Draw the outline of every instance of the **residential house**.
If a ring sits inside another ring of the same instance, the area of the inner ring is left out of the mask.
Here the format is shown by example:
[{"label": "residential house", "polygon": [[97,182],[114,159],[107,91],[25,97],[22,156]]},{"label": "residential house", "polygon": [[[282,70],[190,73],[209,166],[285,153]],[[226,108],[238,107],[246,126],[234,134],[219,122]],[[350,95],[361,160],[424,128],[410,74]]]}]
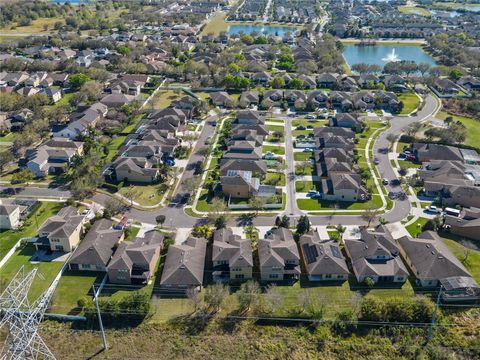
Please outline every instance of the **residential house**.
[{"label": "residential house", "polygon": [[210,99],[213,105],[220,107],[228,108],[232,107],[234,102],[233,100],[228,93],[224,91],[219,91],[221,92],[214,92],[210,93]]},{"label": "residential house", "polygon": [[393,238],[388,230],[385,226],[381,225],[373,230],[362,229],[360,239],[344,239],[345,251],[350,259],[353,270],[358,282],[362,283],[368,278],[378,284],[387,283],[403,283],[407,280],[408,272],[399,255],[399,250]]},{"label": "residential house", "polygon": [[156,165],[144,157],[119,157],[112,165],[116,180],[119,182],[126,181],[133,183],[146,183],[148,184],[156,182],[160,173],[159,168],[153,166]]},{"label": "residential house", "polygon": [[272,229],[270,234],[264,239],[258,240],[258,252],[260,267],[261,281],[270,281],[297,280],[301,274],[300,267],[300,258],[297,245],[290,230],[283,228]]},{"label": "residential house", "polygon": [[254,106],[259,104],[259,95],[257,92],[249,91],[243,91],[241,95],[239,100],[239,104],[245,104],[245,106]]},{"label": "residential house", "polygon": [[135,96],[121,93],[113,93],[111,94],[106,95],[99,101],[103,104],[109,107],[110,108],[120,108],[125,105],[129,104],[131,102],[135,99]]},{"label": "residential house", "polygon": [[337,113],[335,116],[330,118],[329,121],[329,126],[334,127],[340,127],[347,128],[351,129],[355,131],[361,131],[364,125],[364,123],[362,119],[352,114],[348,113]]},{"label": "residential house", "polygon": [[235,124],[239,124],[242,125],[246,124],[249,125],[264,124],[264,121],[257,112],[250,110],[243,110],[238,112],[236,117]]},{"label": "residential house", "polygon": [[220,172],[221,176],[226,176],[229,170],[238,171],[250,171],[254,177],[259,177],[264,176],[267,172],[267,167],[264,161],[256,160],[244,160],[234,159],[230,160],[226,159],[222,159],[220,162]]},{"label": "residential house", "polygon": [[320,91],[316,90],[314,91],[308,92],[308,96],[306,101],[308,110],[315,110],[318,108],[327,108],[328,106],[328,102],[329,98],[327,93],[323,91]]},{"label": "residential house", "polygon": [[322,241],[317,231],[310,231],[310,232],[301,236],[299,240],[299,244],[301,251],[305,267],[310,281],[344,281],[348,279],[349,273],[347,265],[343,257],[339,244],[334,240],[327,239]]},{"label": "residential house", "polygon": [[18,205],[2,204],[0,202],[0,230],[6,230],[15,229],[20,226],[20,208]]},{"label": "residential house", "polygon": [[337,85],[337,74],[329,73],[323,73],[322,75],[321,73],[317,79],[317,83],[319,88],[330,89],[336,89]]},{"label": "residential house", "polygon": [[417,160],[421,162],[435,160],[444,160],[463,161],[463,157],[461,152],[459,148],[451,146],[445,145],[425,143],[414,143],[412,147],[414,153],[417,158]]},{"label": "residential house", "polygon": [[233,234],[232,230],[223,228],[225,229],[219,229],[214,232],[213,239],[212,259],[213,263],[213,280],[217,282],[228,281],[239,281],[251,279],[253,267],[252,244],[249,239],[243,239],[238,235]]},{"label": "residential house", "polygon": [[[416,278],[417,284],[423,287],[437,287],[441,285],[445,282],[451,286],[453,278],[473,278],[470,273],[444,243],[437,233],[429,230],[418,235],[417,238],[410,238],[408,235],[398,239],[401,253],[412,273]],[[470,287],[464,288],[463,291],[457,289],[456,295],[452,288],[447,291],[447,296],[455,295],[459,300],[465,297],[469,297],[476,294],[476,298],[480,297],[480,289],[474,280]]]},{"label": "residential house", "polygon": [[77,248],[68,262],[69,269],[77,271],[87,271],[106,272],[108,263],[111,259],[117,244],[123,241],[124,237],[124,231],[112,228],[112,221],[105,219],[100,219],[95,222]]},{"label": "residential house", "polygon": [[77,208],[70,206],[68,206],[63,208],[55,215],[49,218],[42,224],[38,230],[38,238],[35,243],[37,250],[44,249],[55,251],[70,252],[74,250],[74,249],[80,241],[80,237],[82,233],[84,217],[79,214]]},{"label": "residential house", "polygon": [[229,170],[226,175],[220,177],[220,183],[223,194],[229,197],[234,198],[239,198],[246,199],[250,198],[255,195],[258,191],[260,186],[260,179],[252,176],[252,172],[248,171],[236,170]]},{"label": "residential house", "polygon": [[34,150],[29,152],[27,155],[27,168],[31,170],[35,175],[37,177],[43,177],[49,174],[57,174],[63,172],[65,169],[71,162],[74,156],[81,156],[83,153],[83,142],[75,142],[70,140],[57,138],[52,138]]},{"label": "residential house", "polygon": [[119,284],[139,284],[144,285],[148,283],[154,274],[164,240],[164,236],[156,230],[152,230],[145,233],[143,237],[137,237],[132,241],[124,241],[120,243],[107,267],[109,282]]},{"label": "residential house", "polygon": [[165,289],[176,290],[183,293],[191,288],[196,289],[201,289],[203,282],[205,259],[207,243],[207,239],[201,238],[189,237],[186,241],[181,244],[174,244],[169,247],[160,282],[160,286]]},{"label": "residential house", "polygon": [[458,218],[457,216],[445,215],[444,227],[451,233],[458,236],[476,240],[480,240],[480,208],[463,208]]}]

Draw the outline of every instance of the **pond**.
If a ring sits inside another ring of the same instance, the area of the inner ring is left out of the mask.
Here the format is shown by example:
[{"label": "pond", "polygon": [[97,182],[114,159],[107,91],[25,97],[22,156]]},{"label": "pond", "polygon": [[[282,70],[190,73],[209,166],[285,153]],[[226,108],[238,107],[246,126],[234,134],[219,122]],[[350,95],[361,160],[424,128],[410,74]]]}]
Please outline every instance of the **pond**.
[{"label": "pond", "polygon": [[234,25],[230,25],[228,29],[228,34],[238,34],[240,33],[249,34],[253,32],[266,35],[270,35],[282,37],[287,33],[291,33],[292,35],[298,30],[294,27],[283,26],[267,25],[242,24],[236,24]]},{"label": "pond", "polygon": [[420,46],[413,45],[391,44],[379,44],[372,46],[361,46],[353,44],[349,44],[344,46],[343,54],[348,65],[351,66],[360,63],[375,64],[382,67],[389,61],[385,60],[394,53],[398,60],[413,60],[418,64],[423,63],[427,63],[433,66],[437,65],[431,56],[424,52]]}]

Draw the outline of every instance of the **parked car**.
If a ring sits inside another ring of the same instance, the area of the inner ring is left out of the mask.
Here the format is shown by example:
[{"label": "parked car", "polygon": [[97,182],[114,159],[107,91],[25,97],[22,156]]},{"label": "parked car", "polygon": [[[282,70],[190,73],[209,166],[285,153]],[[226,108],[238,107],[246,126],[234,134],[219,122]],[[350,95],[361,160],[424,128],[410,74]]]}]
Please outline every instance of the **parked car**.
[{"label": "parked car", "polygon": [[302,151],[305,152],[314,152],[314,149],[312,148],[306,148]]},{"label": "parked car", "polygon": [[205,139],[205,144],[207,145],[211,143],[211,141],[212,137],[210,136]]},{"label": "parked car", "polygon": [[374,158],[374,164],[377,165],[380,163],[379,159],[378,158]]},{"label": "parked car", "polygon": [[296,130],[306,130],[306,127],[301,125],[299,126],[298,127],[297,125]]},{"label": "parked car", "polygon": [[315,119],[315,116],[311,114],[309,114],[304,117],[307,119]]},{"label": "parked car", "polygon": [[393,179],[390,181],[390,185],[395,186],[399,186],[401,185],[401,181],[397,179]]},{"label": "parked car", "polygon": [[407,154],[403,153],[400,153],[398,156],[399,159],[406,159],[407,158]]},{"label": "parked car", "polygon": [[383,185],[388,185],[389,184],[389,180],[385,178],[383,179],[382,180]]},{"label": "parked car", "polygon": [[268,152],[264,154],[263,158],[267,160],[272,160],[276,159],[276,154],[275,154],[271,152]]},{"label": "parked car", "polygon": [[442,212],[441,208],[439,208],[433,205],[430,205],[426,207],[426,211],[431,213],[440,214]]}]

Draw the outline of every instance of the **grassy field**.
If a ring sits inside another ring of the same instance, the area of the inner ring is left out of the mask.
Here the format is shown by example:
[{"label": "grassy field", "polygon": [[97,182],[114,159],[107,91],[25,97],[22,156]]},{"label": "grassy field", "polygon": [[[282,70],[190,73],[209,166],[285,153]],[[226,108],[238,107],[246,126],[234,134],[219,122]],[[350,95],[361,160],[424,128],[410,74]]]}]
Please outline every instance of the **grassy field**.
[{"label": "grassy field", "polygon": [[295,188],[296,192],[307,192],[311,190],[319,190],[320,186],[320,184],[319,182],[307,181],[296,181],[295,184]]},{"label": "grassy field", "polygon": [[326,124],[327,122],[327,120],[323,120],[305,119],[296,119],[292,121],[292,127],[295,128],[299,126],[307,126],[320,127]]},{"label": "grassy field", "polygon": [[76,314],[80,311],[77,308],[77,301],[84,296],[92,296],[92,284],[99,284],[102,280],[105,274],[100,272],[78,271],[66,271],[62,276],[57,287],[52,300],[50,308],[50,312],[65,314]]},{"label": "grassy field", "polygon": [[294,160],[297,161],[305,161],[311,159],[312,159],[312,152],[295,152],[294,155]]},{"label": "grassy field", "polygon": [[149,103],[147,107],[152,108],[158,110],[168,107],[172,102],[180,98],[184,95],[183,92],[179,88],[178,92],[177,90],[164,90],[158,91],[153,99]]},{"label": "grassy field", "polygon": [[33,282],[28,295],[31,301],[35,299],[39,296],[46,290],[60,270],[64,263],[60,261],[30,263],[30,260],[35,252],[35,247],[29,244],[18,249],[15,253],[0,270],[0,291],[2,291],[23,265],[25,273],[33,269],[37,268],[40,275],[36,277],[35,281]]},{"label": "grassy field", "polygon": [[398,9],[401,13],[407,14],[418,15],[427,16],[431,16],[432,14],[427,10],[423,8],[414,6],[399,6]]},{"label": "grassy field", "polygon": [[226,16],[226,14],[222,12],[221,12],[211,18],[210,20],[202,30],[200,35],[206,35],[212,33],[215,35],[219,35],[220,33],[225,32],[227,31],[229,26],[225,20]]},{"label": "grassy field", "polygon": [[321,210],[333,210],[337,205],[336,209],[345,210],[361,210],[368,209],[372,205],[379,209],[382,205],[381,197],[378,195],[373,195],[371,200],[364,202],[338,202],[322,200],[312,199],[297,199],[297,203],[298,207],[302,210],[312,211]]},{"label": "grassy field", "polygon": [[277,131],[284,132],[284,126],[278,125],[267,125],[268,130],[271,132]]},{"label": "grassy field", "polygon": [[[48,31],[53,29],[55,22],[60,22],[65,23],[62,17],[58,17],[56,18],[40,18],[32,21],[30,25],[26,26],[18,26],[14,29],[8,27],[0,28],[0,32],[5,33],[32,33],[36,34],[49,32]],[[47,28],[47,30],[44,29],[45,25]]]},{"label": "grassy field", "polygon": [[[131,188],[134,192],[133,201],[145,206],[150,206],[158,204],[161,200],[164,194],[161,190],[160,184],[154,184],[150,185],[132,185]],[[126,186],[121,188],[118,192],[124,196],[126,196],[130,190],[130,186]]]},{"label": "grassy field", "polygon": [[480,119],[477,119],[455,115],[451,115],[441,110],[436,117],[443,120],[448,116],[452,116],[455,121],[459,121],[466,126],[467,130],[467,137],[465,143],[466,145],[473,146],[480,149],[480,145],[478,140],[480,139]]},{"label": "grassy field", "polygon": [[285,153],[285,148],[280,146],[264,145],[263,148],[263,153],[271,152],[278,155],[284,155]]},{"label": "grassy field", "polygon": [[398,161],[398,162],[401,168],[402,167],[409,168],[418,169],[422,167],[422,164],[411,162],[413,161],[399,160]]},{"label": "grassy field", "polygon": [[0,135],[0,142],[13,142],[15,139],[18,133],[13,133],[11,132],[5,135]]},{"label": "grassy field", "polygon": [[112,161],[115,156],[117,155],[118,151],[122,145],[126,138],[126,136],[118,136],[115,138],[109,143],[108,148],[108,153],[105,159],[107,163]]},{"label": "grassy field", "polygon": [[23,227],[16,231],[12,230],[4,231],[0,231],[0,259],[2,259],[11,248],[17,243],[20,238],[36,236],[38,227],[48,218],[52,216],[58,212],[62,206],[62,204],[49,202],[44,203],[41,203],[40,207],[33,212],[25,222]]},{"label": "grassy field", "polygon": [[403,102],[404,106],[400,114],[402,115],[406,115],[410,113],[415,110],[419,106],[420,100],[416,94],[412,93],[403,93],[398,95],[398,99]]},{"label": "grassy field", "polygon": [[422,229],[429,219],[425,218],[418,218],[415,222],[406,227],[406,230],[410,233],[412,237],[415,237],[422,232],[424,231]]}]

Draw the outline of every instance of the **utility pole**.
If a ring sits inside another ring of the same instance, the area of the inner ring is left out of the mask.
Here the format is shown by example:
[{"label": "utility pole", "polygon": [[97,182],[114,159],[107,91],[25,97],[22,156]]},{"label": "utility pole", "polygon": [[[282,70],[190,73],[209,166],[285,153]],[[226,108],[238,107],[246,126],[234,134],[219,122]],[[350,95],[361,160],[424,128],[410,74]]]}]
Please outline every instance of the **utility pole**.
[{"label": "utility pole", "polygon": [[107,344],[106,337],[104,329],[102,320],[99,306],[98,302],[98,298],[95,289],[95,287],[92,283],[93,295],[97,312],[97,315],[101,332],[102,336],[103,348],[103,350],[107,350]]},{"label": "utility pole", "polygon": [[441,296],[443,285],[441,285],[438,293],[436,302],[434,310],[432,317],[431,323],[429,328],[429,332],[427,341],[428,343],[431,339],[433,335],[433,332],[437,315],[438,308],[440,304]]}]

